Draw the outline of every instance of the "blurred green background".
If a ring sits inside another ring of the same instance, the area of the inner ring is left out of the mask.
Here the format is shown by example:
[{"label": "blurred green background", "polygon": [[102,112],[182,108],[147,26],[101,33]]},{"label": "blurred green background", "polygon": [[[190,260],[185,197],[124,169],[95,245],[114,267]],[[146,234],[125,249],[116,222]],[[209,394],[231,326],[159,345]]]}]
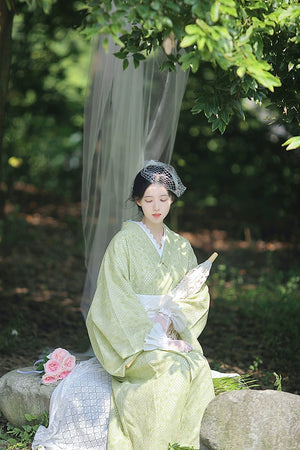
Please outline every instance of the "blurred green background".
[{"label": "blurred green background", "polygon": [[[256,239],[282,239],[291,240],[299,238],[299,216],[300,154],[299,150],[287,152],[280,146],[294,130],[288,130],[276,122],[276,111],[261,108],[250,102],[245,103],[246,121],[236,118],[229,126],[224,135],[213,132],[204,115],[192,115],[190,111],[197,90],[201,84],[201,77],[214,76],[204,67],[200,75],[191,75],[183,103],[173,159],[188,189],[182,201],[177,203],[176,220],[179,227],[194,231],[198,228],[217,226],[226,229],[237,238],[242,238],[246,229],[250,230],[252,237]],[[15,17],[13,32],[13,56],[9,89],[6,110],[3,149],[3,183],[12,197],[15,183],[25,183],[71,200],[80,200],[84,96],[90,60],[91,43],[83,38],[78,29],[82,20],[80,12],[76,11],[76,2],[64,3],[59,2],[53,6],[51,14],[47,15],[38,9],[31,13],[25,5]]]},{"label": "blurred green background", "polygon": [[[188,233],[200,261],[205,259],[209,252],[216,249],[220,253],[209,279],[212,301],[208,325],[200,340],[214,369],[252,371],[265,387],[274,383],[273,371],[283,375],[283,387],[291,392],[299,392],[299,290],[300,150],[286,152],[281,145],[289,136],[298,134],[298,130],[279,125],[276,112],[265,105],[261,108],[250,102],[244,103],[246,120],[234,119],[223,135],[213,131],[204,116],[190,114],[194,98],[203,78],[214,76],[205,65],[198,75],[190,75],[182,107],[172,162],[177,168],[188,191],[176,204],[170,218],[172,228]],[[84,99],[92,44],[84,39],[79,30],[82,19],[75,2],[58,1],[47,16],[38,9],[32,12],[22,3],[14,20],[12,65],[6,110],[2,160],[3,166],[1,193],[6,199],[5,214],[0,220],[3,255],[0,259],[2,280],[0,284],[0,349],[5,358],[0,375],[9,369],[35,360],[44,346],[61,346],[74,350],[85,350],[88,344],[84,323],[79,307],[85,274],[80,212]]]}]

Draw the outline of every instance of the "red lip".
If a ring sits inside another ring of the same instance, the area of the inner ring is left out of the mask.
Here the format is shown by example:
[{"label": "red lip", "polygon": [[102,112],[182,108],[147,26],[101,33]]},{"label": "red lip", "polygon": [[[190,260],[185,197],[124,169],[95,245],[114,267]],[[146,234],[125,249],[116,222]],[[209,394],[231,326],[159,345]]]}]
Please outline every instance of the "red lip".
[{"label": "red lip", "polygon": [[153,214],[154,218],[155,216],[156,218],[161,216],[161,214]]}]

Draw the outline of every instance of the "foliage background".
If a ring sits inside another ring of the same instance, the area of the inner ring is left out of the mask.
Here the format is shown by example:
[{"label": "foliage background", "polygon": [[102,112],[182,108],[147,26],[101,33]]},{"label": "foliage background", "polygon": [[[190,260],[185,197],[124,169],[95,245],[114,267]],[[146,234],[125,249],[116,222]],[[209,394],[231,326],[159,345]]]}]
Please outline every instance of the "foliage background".
[{"label": "foliage background", "polygon": [[20,4],[14,21],[13,36],[13,52],[10,81],[5,120],[4,149],[4,168],[3,179],[10,190],[16,181],[30,183],[40,189],[46,189],[70,197],[72,192],[78,198],[80,194],[80,166],[81,162],[84,92],[89,68],[90,44],[83,39],[78,30],[82,17],[74,8],[74,2],[53,4],[52,13],[47,16],[40,8],[30,12],[25,4]]},{"label": "foliage background", "polygon": [[[213,369],[248,374],[257,380],[259,389],[272,389],[282,383],[282,390],[299,394],[300,266],[299,254],[300,244],[300,150],[286,152],[281,145],[289,137],[298,133],[299,96],[295,90],[299,70],[291,83],[289,60],[296,61],[295,47],[290,43],[282,61],[283,89],[274,92],[260,107],[245,98],[242,102],[245,120],[239,110],[233,107],[228,90],[228,72],[222,85],[222,71],[209,61],[201,61],[201,70],[190,74],[182,107],[172,163],[176,166],[188,190],[174,206],[169,219],[170,225],[190,239],[199,261],[204,261],[213,250],[219,253],[208,281],[211,295],[211,305],[208,324],[199,340]],[[6,202],[0,218],[0,376],[17,367],[28,367],[51,348],[64,347],[73,352],[85,352],[89,344],[80,304],[85,275],[80,204],[84,99],[91,54],[91,42],[86,40],[79,30],[86,14],[80,1],[20,0],[14,21],[12,62],[5,116],[0,193]],[[204,85],[211,93],[212,105],[217,91],[224,118],[236,110],[224,134],[213,130],[210,122],[220,125],[222,132],[224,123],[218,122],[213,107],[193,116],[191,112]],[[0,417],[0,445],[12,448],[29,448],[33,430],[30,425],[13,436],[6,433],[11,429],[4,418]],[[283,45],[293,30],[285,30],[277,44],[271,35],[266,40],[270,46],[268,56],[275,57],[271,50]],[[28,8],[28,4],[52,5],[50,14],[46,14],[39,8]],[[255,16],[261,12],[262,0],[251,2]],[[185,4],[195,5],[197,0],[185,0]],[[169,34],[168,25],[159,38]],[[221,0],[223,7],[232,0]],[[182,4],[174,0],[167,4]],[[246,77],[244,87],[251,81]]]},{"label": "foliage background", "polygon": [[[216,250],[220,253],[210,278],[212,302],[209,324],[201,341],[213,367],[224,370],[253,371],[261,380],[263,386],[272,386],[274,371],[283,375],[283,387],[291,392],[299,392],[299,359],[297,347],[299,340],[299,245],[300,151],[286,152],[281,144],[298,129],[283,124],[280,118],[282,111],[270,108],[267,102],[260,107],[244,99],[245,121],[238,115],[230,122],[224,134],[212,130],[204,114],[193,115],[190,111],[200,86],[207,82],[214,83],[215,72],[208,62],[195,74],[191,73],[182,108],[173,160],[188,189],[182,200],[177,202],[170,217],[172,227],[184,233],[190,238],[200,260],[204,260],[211,251]],[[82,352],[88,344],[84,325],[79,306],[84,279],[83,248],[80,219],[80,203],[84,98],[92,44],[85,40],[79,29],[83,17],[78,2],[58,1],[53,5],[50,15],[46,15],[39,10],[29,10],[25,3],[20,3],[13,30],[13,55],[6,113],[3,147],[3,177],[1,181],[1,194],[6,197],[5,214],[1,220],[0,349],[3,355],[1,374],[18,364],[27,365],[35,359],[45,346],[62,346]]]},{"label": "foliage background", "polygon": [[[191,74],[183,105],[173,159],[189,189],[183,201],[179,202],[177,216],[185,217],[183,226],[195,230],[199,226],[211,226],[211,214],[220,220],[219,226],[226,227],[231,223],[230,232],[239,238],[249,227],[254,238],[278,238],[291,239],[298,233],[299,187],[300,176],[299,165],[299,151],[287,153],[280,148],[293,129],[288,129],[279,121],[280,111],[261,108],[245,99],[244,106],[246,117],[244,121],[237,115],[229,125],[225,134],[212,131],[205,115],[192,115],[190,111],[199,90],[209,79],[212,83],[215,75],[211,64],[203,64],[202,70],[195,74]],[[91,45],[78,31],[83,19],[83,12],[78,10],[79,2],[64,3],[60,1],[53,5],[51,14],[45,15],[39,8],[31,12],[24,3],[19,5],[19,14],[15,17],[13,33],[13,55],[5,125],[3,165],[3,182],[11,193],[16,182],[23,182],[65,197],[80,200],[82,134],[85,85],[89,68]]]}]

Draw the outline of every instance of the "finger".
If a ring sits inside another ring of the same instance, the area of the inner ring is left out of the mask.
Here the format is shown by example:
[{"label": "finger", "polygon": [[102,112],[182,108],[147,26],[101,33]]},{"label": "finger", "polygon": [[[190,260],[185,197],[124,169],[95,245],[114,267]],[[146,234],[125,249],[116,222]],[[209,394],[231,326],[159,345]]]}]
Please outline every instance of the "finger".
[{"label": "finger", "polygon": [[189,352],[193,350],[192,346],[187,343],[186,344],[186,348],[187,350],[185,351]]}]

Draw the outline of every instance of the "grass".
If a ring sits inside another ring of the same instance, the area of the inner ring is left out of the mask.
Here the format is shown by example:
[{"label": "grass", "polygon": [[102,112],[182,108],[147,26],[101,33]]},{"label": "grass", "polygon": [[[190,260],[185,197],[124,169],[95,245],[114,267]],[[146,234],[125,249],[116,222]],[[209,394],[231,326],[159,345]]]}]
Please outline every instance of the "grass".
[{"label": "grass", "polygon": [[[300,298],[299,284],[300,280],[298,261],[293,259],[287,267],[282,267],[283,262],[273,253],[257,259],[257,264],[253,267],[247,267],[247,262],[240,266],[233,266],[229,263],[216,265],[209,281],[212,298],[212,303],[207,326],[201,338],[205,353],[211,360],[211,366],[218,370],[222,365],[238,366],[246,372],[250,371],[260,378],[262,387],[272,386],[276,380],[274,373],[278,373],[282,381],[283,389],[298,394],[300,359],[299,361]],[[218,334],[220,344],[211,338],[213,334]]]},{"label": "grass", "polygon": [[49,417],[47,412],[46,412],[38,422],[37,420],[37,416],[32,416],[29,414],[25,414],[25,416],[27,423],[21,427],[16,427],[8,423],[5,427],[1,425],[0,432],[0,443],[1,449],[11,450],[20,449],[31,449],[31,445],[35,434],[37,430],[40,425],[48,426]]}]

